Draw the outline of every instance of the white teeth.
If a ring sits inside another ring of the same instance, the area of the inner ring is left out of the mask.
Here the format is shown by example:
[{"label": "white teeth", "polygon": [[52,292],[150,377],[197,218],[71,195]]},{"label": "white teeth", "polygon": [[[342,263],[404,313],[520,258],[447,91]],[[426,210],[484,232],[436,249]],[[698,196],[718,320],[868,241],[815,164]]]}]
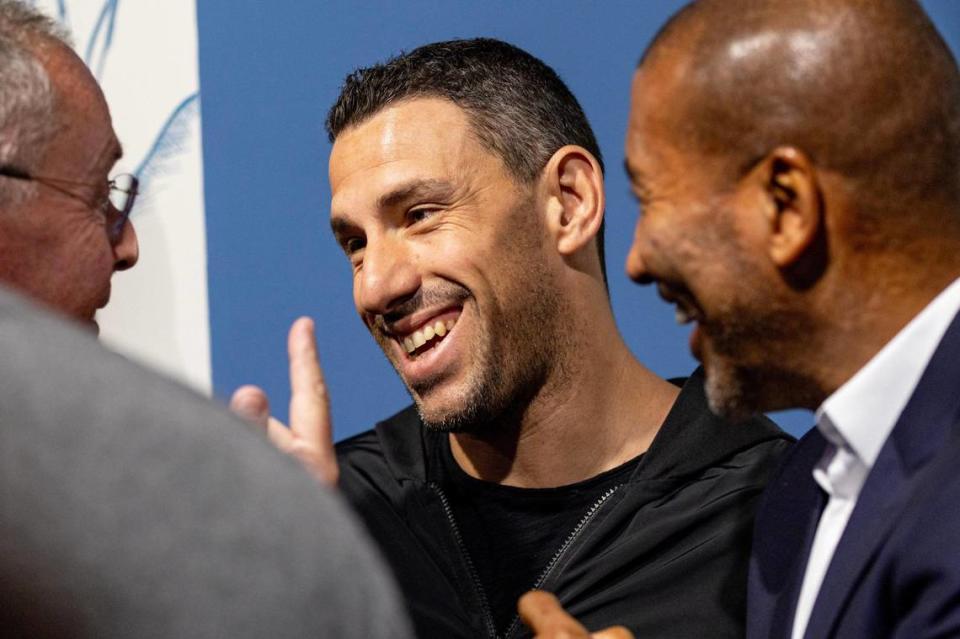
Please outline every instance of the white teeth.
[{"label": "white teeth", "polygon": [[446,320],[447,321],[439,320],[432,325],[428,325],[402,339],[402,345],[408,354],[412,354],[417,350],[435,338],[442,338],[451,330],[456,323],[456,319]]},{"label": "white teeth", "polygon": [[690,322],[693,320],[693,316],[684,309],[680,307],[676,307],[675,316],[677,323],[682,325]]}]

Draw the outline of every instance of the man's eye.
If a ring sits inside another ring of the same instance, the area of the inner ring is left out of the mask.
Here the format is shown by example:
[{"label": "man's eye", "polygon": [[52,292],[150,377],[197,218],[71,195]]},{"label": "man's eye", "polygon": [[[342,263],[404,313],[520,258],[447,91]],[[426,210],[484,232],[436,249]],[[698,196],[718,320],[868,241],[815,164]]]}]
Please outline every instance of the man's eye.
[{"label": "man's eye", "polygon": [[432,208],[418,208],[416,209],[411,209],[407,214],[408,221],[411,223],[419,222],[435,214],[440,209]]},{"label": "man's eye", "polygon": [[111,207],[110,192],[108,191],[103,193],[98,194],[95,200],[95,205],[97,210],[102,213],[105,217],[109,217],[111,213]]},{"label": "man's eye", "polygon": [[365,244],[364,240],[362,238],[354,237],[345,240],[342,244],[344,250],[347,255],[351,255],[364,248]]}]

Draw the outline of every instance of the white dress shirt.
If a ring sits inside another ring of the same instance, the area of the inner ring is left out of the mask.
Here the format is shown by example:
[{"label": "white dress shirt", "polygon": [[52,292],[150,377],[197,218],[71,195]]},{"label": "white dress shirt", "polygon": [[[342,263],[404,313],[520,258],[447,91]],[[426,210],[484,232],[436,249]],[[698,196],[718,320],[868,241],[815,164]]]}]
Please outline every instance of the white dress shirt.
[{"label": "white dress shirt", "polygon": [[802,639],[823,580],[836,548],[858,499],[861,489],[881,450],[918,383],[927,365],[953,318],[960,310],[960,278],[943,291],[916,316],[859,371],[824,401],[816,413],[817,427],[828,442],[827,449],[813,471],[813,478],[830,498],[820,518],[808,560],[793,622],[792,639]]}]

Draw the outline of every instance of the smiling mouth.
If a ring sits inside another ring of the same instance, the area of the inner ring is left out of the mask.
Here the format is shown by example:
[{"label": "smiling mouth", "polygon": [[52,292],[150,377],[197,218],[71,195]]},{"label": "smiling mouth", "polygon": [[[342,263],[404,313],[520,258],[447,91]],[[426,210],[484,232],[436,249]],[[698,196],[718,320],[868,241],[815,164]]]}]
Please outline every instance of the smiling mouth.
[{"label": "smiling mouth", "polygon": [[415,359],[439,345],[456,324],[457,318],[441,319],[428,323],[404,337],[397,337],[398,342],[411,359]]},{"label": "smiling mouth", "polygon": [[662,285],[658,287],[658,292],[661,298],[666,302],[675,306],[675,319],[678,324],[684,325],[699,321],[701,320],[701,315],[699,311],[692,301],[688,299],[686,295],[676,293]]},{"label": "smiling mouth", "polygon": [[699,317],[696,311],[689,308],[677,301],[675,311],[675,320],[680,325],[686,325],[698,321]]}]

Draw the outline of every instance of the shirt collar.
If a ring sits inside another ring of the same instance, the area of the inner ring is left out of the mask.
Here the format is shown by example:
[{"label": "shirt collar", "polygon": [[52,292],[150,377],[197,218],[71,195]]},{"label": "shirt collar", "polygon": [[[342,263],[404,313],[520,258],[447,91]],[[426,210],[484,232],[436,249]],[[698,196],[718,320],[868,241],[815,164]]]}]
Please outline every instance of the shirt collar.
[{"label": "shirt collar", "polygon": [[952,319],[960,310],[960,277],[935,298],[917,315],[862,368],[823,402],[816,414],[817,425],[826,439],[838,447],[848,447],[869,469],[873,466],[885,441],[894,427]]}]

